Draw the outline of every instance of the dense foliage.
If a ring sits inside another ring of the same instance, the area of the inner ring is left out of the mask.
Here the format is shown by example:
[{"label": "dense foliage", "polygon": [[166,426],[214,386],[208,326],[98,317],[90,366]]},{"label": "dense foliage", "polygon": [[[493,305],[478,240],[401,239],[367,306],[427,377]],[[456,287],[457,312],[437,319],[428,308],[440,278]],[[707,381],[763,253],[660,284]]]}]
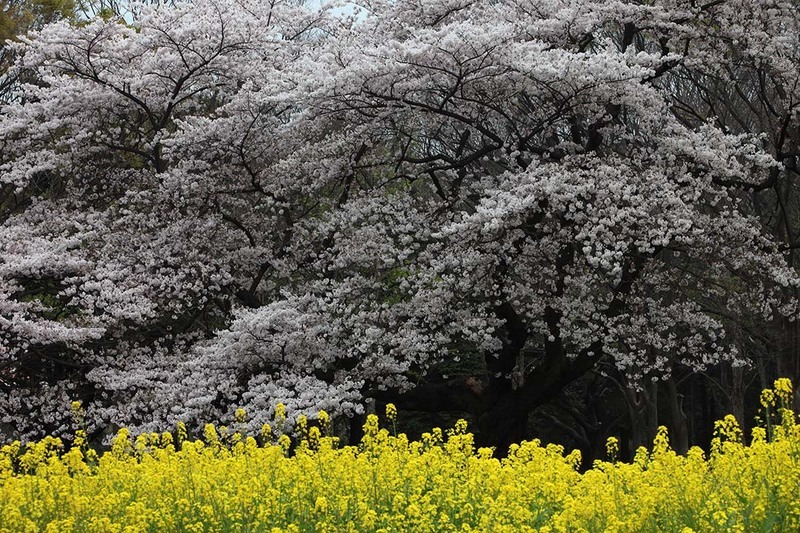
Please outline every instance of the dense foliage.
[{"label": "dense foliage", "polygon": [[[299,444],[290,455],[287,435],[275,439],[272,428],[264,427],[258,439],[240,434],[246,414],[238,411],[235,427],[223,434],[208,424],[204,441],[185,440],[185,433],[144,434],[132,440],[126,429],[118,434],[110,451],[99,457],[80,443],[63,454],[58,440],[50,438],[21,448],[17,442],[0,450],[0,530],[80,532],[209,531],[476,531],[499,532],[609,531],[620,532],[649,531],[796,531],[800,525],[800,428],[788,406],[792,392],[789,380],[781,380],[761,396],[769,426],[754,429],[751,445],[744,445],[742,433],[732,416],[719,422],[710,454],[694,447],[685,457],[670,450],[665,428],[661,428],[651,450],[640,448],[633,463],[614,462],[617,439],[608,440],[609,461],[599,461],[580,474],[580,452],[564,453],[563,447],[532,441],[513,446],[507,459],[493,459],[491,448],[476,449],[463,420],[445,436],[438,427],[414,442],[379,427],[377,416],[370,414],[360,446],[337,448],[336,439],[324,435],[330,419],[321,412],[319,426],[308,427],[306,419],[298,421]],[[283,426],[283,413],[279,408],[276,430]],[[390,408],[386,416],[393,423],[397,413]]]},{"label": "dense foliage", "polygon": [[[601,362],[632,391],[680,366],[696,370],[721,361],[745,364],[748,359],[730,333],[738,318],[795,320],[794,223],[789,216],[779,233],[763,217],[754,191],[781,191],[795,176],[800,15],[793,0],[661,1],[363,1],[358,17],[281,1],[201,0],[135,7],[133,22],[112,18],[49,24],[12,47],[21,57],[12,71],[33,73],[0,114],[0,414],[16,435],[69,434],[69,401],[82,399],[92,431],[119,423],[149,432],[179,420],[220,420],[243,405],[258,425],[283,400],[291,414],[327,410],[336,416],[362,413],[365,399],[412,388],[432,366],[468,360],[482,362],[478,427],[483,441],[504,445],[523,436],[529,412]],[[779,130],[749,128],[764,109]]]}]

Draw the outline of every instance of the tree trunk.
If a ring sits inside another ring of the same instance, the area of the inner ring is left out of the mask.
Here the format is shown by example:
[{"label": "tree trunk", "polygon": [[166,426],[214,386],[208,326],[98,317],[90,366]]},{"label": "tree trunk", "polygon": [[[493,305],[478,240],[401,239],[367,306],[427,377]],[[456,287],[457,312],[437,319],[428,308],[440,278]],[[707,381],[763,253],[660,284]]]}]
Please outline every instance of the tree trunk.
[{"label": "tree trunk", "polygon": [[744,369],[741,367],[731,367],[730,376],[730,382],[729,389],[730,393],[731,413],[736,419],[744,433],[747,434],[748,424],[745,413],[746,397],[746,386],[744,377]]},{"label": "tree trunk", "polygon": [[787,318],[783,318],[783,337],[777,363],[777,377],[785,377],[792,380],[794,387],[794,399],[792,408],[797,411],[800,406],[798,391],[800,384],[800,321],[791,321]]},{"label": "tree trunk", "polygon": [[467,411],[477,418],[483,410],[483,399],[486,389],[486,383],[472,376],[454,378],[443,381],[435,381],[420,384],[402,393],[390,389],[371,391],[368,395],[384,403],[393,403],[401,410],[432,412],[455,411]]},{"label": "tree trunk", "polygon": [[[602,354],[600,343],[594,343],[591,350],[584,350],[572,361],[563,353],[551,359],[547,358],[545,362],[528,375],[523,386],[498,399],[496,403],[488,408],[479,421],[478,444],[482,446],[495,446],[497,455],[502,457],[507,453],[509,445],[519,440],[518,430],[522,413],[526,419],[529,412],[554,398],[566,386],[582,376],[593,367]],[[509,413],[517,413],[511,417]]]},{"label": "tree trunk", "polygon": [[[502,346],[498,353],[486,353],[485,358],[486,368],[488,377],[483,414],[479,423],[479,440],[483,443],[495,446],[499,455],[504,455],[511,444],[523,440],[526,436],[527,421],[530,410],[520,403],[512,399],[501,411],[495,408],[503,401],[514,396],[514,392],[524,385],[518,380],[521,374],[520,361],[524,366],[524,359],[521,355],[528,336],[526,326],[509,302],[505,302],[495,309],[496,315],[505,321],[498,333]],[[493,430],[503,428],[502,434]],[[486,417],[487,413],[493,413],[491,417]]]},{"label": "tree trunk", "polygon": [[627,385],[624,396],[627,402],[630,425],[630,441],[628,445],[632,458],[639,447],[650,448],[658,426],[657,405],[657,385],[651,382],[644,385],[639,391],[631,385]]},{"label": "tree trunk", "polygon": [[682,396],[678,394],[677,385],[673,376],[670,376],[665,383],[666,395],[670,413],[671,425],[670,432],[672,448],[679,454],[687,454],[689,447],[689,440],[687,423],[687,419],[683,409],[682,400]]}]

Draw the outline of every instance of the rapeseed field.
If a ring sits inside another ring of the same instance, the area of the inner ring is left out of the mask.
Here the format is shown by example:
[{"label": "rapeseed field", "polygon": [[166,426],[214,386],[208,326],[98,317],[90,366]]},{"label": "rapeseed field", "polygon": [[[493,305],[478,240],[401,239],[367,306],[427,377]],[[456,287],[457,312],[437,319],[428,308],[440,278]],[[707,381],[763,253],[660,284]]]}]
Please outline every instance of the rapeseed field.
[{"label": "rapeseed field", "polygon": [[[265,425],[260,435],[246,435],[234,429],[242,426],[247,413],[237,411],[233,430],[206,425],[203,439],[189,440],[183,424],[173,432],[132,436],[124,429],[118,432],[109,451],[99,455],[87,446],[84,433],[78,430],[74,444],[67,451],[58,438],[47,438],[32,444],[11,443],[0,450],[0,532],[162,532],[263,531],[267,532],[410,531],[560,532],[603,531],[743,532],[800,530],[800,428],[791,409],[792,383],[782,378],[761,395],[765,422],[746,439],[731,415],[718,422],[710,451],[693,448],[683,457],[670,449],[665,428],[660,429],[650,450],[640,449],[631,463],[616,462],[617,440],[608,440],[609,461],[598,461],[584,473],[579,472],[580,454],[534,440],[513,446],[506,459],[494,459],[492,449],[476,448],[463,420],[446,433],[436,428],[416,442],[379,426],[378,416],[369,415],[360,445],[340,447],[330,433],[330,417],[321,412],[314,424],[300,416],[294,429],[294,441],[280,430],[286,414],[279,407],[273,427]],[[391,427],[397,412],[390,404],[386,414]],[[78,416],[82,407],[76,402],[72,408]]]}]

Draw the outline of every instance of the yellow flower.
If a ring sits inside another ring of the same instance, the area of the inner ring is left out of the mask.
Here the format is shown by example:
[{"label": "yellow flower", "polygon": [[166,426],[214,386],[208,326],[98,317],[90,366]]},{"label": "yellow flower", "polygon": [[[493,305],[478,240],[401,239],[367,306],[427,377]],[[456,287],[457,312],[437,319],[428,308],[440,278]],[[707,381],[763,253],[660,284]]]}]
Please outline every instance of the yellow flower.
[{"label": "yellow flower", "polygon": [[738,442],[742,440],[742,432],[736,419],[733,415],[728,414],[720,421],[715,422],[714,426],[715,428],[715,434],[723,440]]},{"label": "yellow flower", "polygon": [[320,440],[322,437],[320,430],[316,427],[310,427],[308,434],[308,439],[312,446],[316,448],[319,444]]},{"label": "yellow flower", "polygon": [[215,445],[219,443],[219,436],[215,426],[212,424],[205,424],[204,429],[204,436],[207,444]]},{"label": "yellow flower", "polygon": [[371,437],[377,435],[379,428],[379,421],[377,415],[373,414],[368,414],[363,428],[364,434]]},{"label": "yellow flower", "polygon": [[752,442],[754,443],[761,442],[765,442],[767,439],[766,430],[762,427],[755,427],[751,429],[752,437]]},{"label": "yellow flower", "polygon": [[80,448],[86,444],[87,436],[85,430],[80,429],[75,432],[75,437],[73,443],[73,447]]},{"label": "yellow flower", "polygon": [[288,435],[282,434],[278,439],[278,446],[283,450],[284,454],[288,454],[291,444],[291,440]]},{"label": "yellow flower", "polygon": [[178,442],[181,443],[188,438],[188,433],[186,430],[186,424],[180,421],[175,425],[178,435]]},{"label": "yellow flower", "polygon": [[286,419],[286,406],[282,403],[278,403],[275,408],[275,413],[274,418],[277,423],[282,424]]},{"label": "yellow flower", "polygon": [[244,423],[246,420],[246,411],[242,408],[237,408],[234,415],[234,419],[236,423]]},{"label": "yellow flower", "polygon": [[386,418],[391,421],[392,421],[396,420],[397,414],[397,410],[396,406],[392,403],[388,403],[385,410]]},{"label": "yellow flower", "polygon": [[121,428],[116,435],[112,440],[111,452],[119,456],[126,454],[131,449],[130,438],[130,431],[126,428]]},{"label": "yellow flower", "polygon": [[607,439],[606,444],[606,450],[609,457],[612,461],[615,459],[619,451],[619,441],[617,437],[612,436]]},{"label": "yellow flower", "polygon": [[791,381],[787,378],[778,378],[774,383],[774,389],[777,396],[787,404],[791,401],[793,390]]},{"label": "yellow flower", "polygon": [[327,512],[328,508],[328,500],[324,496],[320,496],[316,498],[315,505],[315,511],[319,513],[323,513]]},{"label": "yellow flower", "polygon": [[771,389],[764,389],[761,393],[760,398],[760,402],[763,407],[768,408],[774,406],[776,399],[774,391]]},{"label": "yellow flower", "polygon": [[[800,428],[794,421],[773,427],[776,437],[768,441],[765,428],[755,428],[749,447],[741,439],[741,429],[731,415],[718,422],[710,454],[694,447],[684,457],[669,449],[666,431],[660,428],[652,450],[640,447],[633,463],[599,461],[585,471],[580,471],[581,453],[535,440],[512,445],[506,458],[498,461],[490,448],[476,448],[463,420],[447,431],[432,430],[419,441],[411,441],[404,435],[393,436],[370,414],[361,446],[338,447],[336,438],[323,436],[318,426],[308,427],[292,452],[290,437],[283,433],[273,445],[270,427],[260,445],[254,437],[237,434],[220,439],[221,428],[206,424],[204,440],[184,441],[180,451],[170,446],[171,434],[146,433],[132,437],[127,428],[119,431],[109,452],[100,456],[86,445],[64,450],[59,440],[51,437],[24,446],[18,442],[0,447],[0,522],[7,531],[56,531],[83,530],[108,532],[253,530],[258,531],[459,531],[463,532],[604,531],[758,531],[780,524],[782,530],[800,531],[800,508],[794,488],[800,485],[800,468],[796,460],[800,444]],[[606,442],[609,454],[618,453],[620,440],[613,436]]]}]

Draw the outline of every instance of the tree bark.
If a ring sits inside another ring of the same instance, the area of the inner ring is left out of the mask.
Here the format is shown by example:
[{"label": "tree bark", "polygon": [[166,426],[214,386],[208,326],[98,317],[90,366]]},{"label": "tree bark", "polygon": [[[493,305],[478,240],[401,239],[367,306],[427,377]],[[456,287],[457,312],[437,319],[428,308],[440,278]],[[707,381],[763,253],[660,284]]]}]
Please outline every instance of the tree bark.
[{"label": "tree bark", "polygon": [[794,395],[792,408],[796,411],[800,408],[800,397],[798,389],[800,386],[800,321],[791,321],[787,318],[783,318],[783,337],[777,363],[777,377],[785,377],[792,380],[794,387]]},{"label": "tree bark", "polygon": [[[586,350],[573,360],[569,360],[565,354],[547,360],[526,377],[524,385],[500,398],[486,411],[479,421],[479,433],[477,437],[480,446],[496,446],[496,453],[499,457],[507,454],[509,445],[518,441],[519,416],[524,412],[526,419],[528,413],[555,397],[564,387],[580,377],[593,367],[601,355],[601,347],[596,343],[594,351]],[[517,413],[516,417],[510,413]]]},{"label": "tree bark", "polygon": [[[495,314],[505,322],[497,333],[503,345],[498,353],[488,353],[484,356],[488,378],[483,411],[484,415],[479,422],[479,439],[486,443],[491,442],[502,453],[511,443],[522,441],[525,437],[529,410],[521,403],[511,402],[502,410],[493,409],[504,399],[513,395],[515,388],[514,375],[520,360],[520,356],[528,337],[527,328],[510,303],[504,302],[495,309]],[[492,427],[503,427],[505,433],[502,437],[492,431]],[[482,436],[492,434],[491,440],[485,440]],[[489,412],[493,413],[491,418],[484,417]]]},{"label": "tree bark", "polygon": [[665,383],[665,387],[667,399],[669,405],[671,424],[670,432],[672,448],[679,454],[687,454],[689,447],[689,440],[687,423],[687,419],[682,407],[682,397],[678,394],[677,385],[673,376],[670,376]]},{"label": "tree bark", "polygon": [[[478,444],[485,446],[495,446],[498,456],[506,455],[510,444],[520,441],[520,425],[532,410],[551,400],[567,386],[593,368],[603,355],[603,343],[597,340],[576,354],[575,358],[570,358],[562,342],[559,326],[561,314],[558,309],[548,306],[544,309],[544,320],[550,333],[544,344],[544,361],[525,377],[524,384],[516,389],[510,387],[510,375],[508,388],[496,387],[495,392],[506,390],[506,394],[500,397],[495,394],[479,421]],[[625,302],[648,257],[638,255],[630,257],[623,270],[623,274],[605,314],[608,318],[618,316],[626,311]],[[558,268],[562,269],[571,262],[574,249],[568,248],[559,257]],[[508,346],[504,343],[509,355],[513,354],[514,345],[509,337]],[[559,283],[559,293],[563,288],[563,278]],[[514,327],[512,322],[507,321],[507,326]],[[498,312],[505,312],[501,305]],[[513,363],[505,362],[506,367]]]}]

